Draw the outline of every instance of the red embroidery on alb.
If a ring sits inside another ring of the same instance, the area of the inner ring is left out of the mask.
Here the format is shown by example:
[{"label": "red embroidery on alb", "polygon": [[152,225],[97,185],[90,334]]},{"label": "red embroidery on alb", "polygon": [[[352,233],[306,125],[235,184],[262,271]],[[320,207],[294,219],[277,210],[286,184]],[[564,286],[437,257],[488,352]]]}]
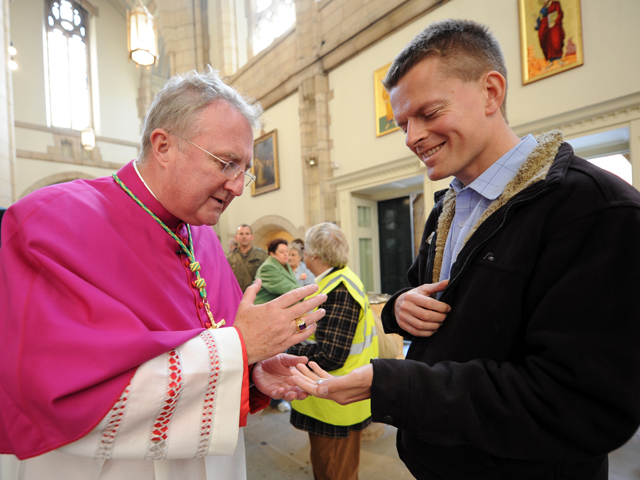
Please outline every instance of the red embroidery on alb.
[{"label": "red embroidery on alb", "polygon": [[167,443],[169,426],[182,390],[183,382],[180,358],[176,350],[173,350],[168,353],[169,358],[168,363],[168,375],[167,390],[162,405],[153,424],[148,447],[145,459],[160,460],[166,458],[168,447]]},{"label": "red embroidery on alb", "polygon": [[202,457],[206,455],[210,447],[216,399],[215,391],[219,380],[220,372],[220,363],[218,351],[213,334],[210,330],[205,330],[200,336],[206,345],[208,353],[210,370],[210,378],[205,393],[200,426],[200,436],[196,452],[195,457]]},{"label": "red embroidery on alb", "polygon": [[124,419],[126,407],[131,390],[131,384],[129,383],[121,395],[108,414],[108,421],[106,426],[102,431],[95,457],[98,458],[107,459],[111,458],[116,437]]}]

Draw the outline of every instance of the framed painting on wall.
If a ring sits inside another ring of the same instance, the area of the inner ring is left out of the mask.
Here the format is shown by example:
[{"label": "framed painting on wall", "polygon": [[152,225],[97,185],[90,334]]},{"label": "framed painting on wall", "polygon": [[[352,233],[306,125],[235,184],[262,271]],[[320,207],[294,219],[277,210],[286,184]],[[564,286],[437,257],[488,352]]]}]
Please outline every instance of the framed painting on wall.
[{"label": "framed painting on wall", "polygon": [[255,140],[253,150],[253,163],[252,172],[256,177],[256,181],[251,184],[252,196],[263,194],[280,188],[278,159],[277,130],[273,130]]},{"label": "framed painting on wall", "polygon": [[374,84],[375,106],[376,128],[376,136],[381,136],[398,130],[399,128],[396,124],[390,102],[389,96],[382,84],[382,80],[384,79],[391,64],[391,63],[374,72]]},{"label": "framed painting on wall", "polygon": [[583,44],[581,22],[581,9],[580,0],[518,0],[519,4],[521,51],[521,55],[523,78],[523,84],[527,84],[568,70],[583,65]]}]

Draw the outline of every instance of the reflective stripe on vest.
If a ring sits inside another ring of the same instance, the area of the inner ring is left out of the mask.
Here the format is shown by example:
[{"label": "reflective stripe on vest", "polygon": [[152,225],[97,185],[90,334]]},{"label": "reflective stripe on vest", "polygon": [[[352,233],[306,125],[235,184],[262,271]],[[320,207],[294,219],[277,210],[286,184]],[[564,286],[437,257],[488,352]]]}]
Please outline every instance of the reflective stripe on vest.
[{"label": "reflective stripe on vest", "polygon": [[[341,368],[330,372],[331,374],[340,376],[345,375],[354,369],[370,363],[371,358],[378,358],[378,341],[374,318],[361,281],[349,268],[345,267],[329,274],[319,282],[319,290],[315,295],[322,293],[328,294],[343,282],[352,297],[360,305],[361,309],[357,327],[352,342],[349,355]],[[344,426],[353,425],[363,421],[370,417],[370,399],[348,405],[342,406],[330,400],[309,397],[303,401],[292,401],[292,406],[296,411],[328,424]],[[307,340],[315,343],[315,334]]]},{"label": "reflective stripe on vest", "polygon": [[349,355],[358,355],[364,352],[363,351],[371,346],[374,337],[377,337],[377,332],[375,324],[371,330],[370,334],[366,335],[364,342],[356,344],[352,344]]}]

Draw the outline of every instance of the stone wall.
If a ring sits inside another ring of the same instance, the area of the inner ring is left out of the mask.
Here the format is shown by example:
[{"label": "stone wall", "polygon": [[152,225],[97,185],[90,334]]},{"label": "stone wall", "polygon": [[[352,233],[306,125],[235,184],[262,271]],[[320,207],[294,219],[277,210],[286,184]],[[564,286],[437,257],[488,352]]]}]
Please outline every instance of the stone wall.
[{"label": "stone wall", "polygon": [[423,0],[296,0],[296,24],[270,47],[254,57],[238,71],[227,78],[228,82],[257,100],[267,109],[297,91],[299,96],[299,116],[301,135],[300,161],[302,165],[304,192],[305,224],[307,228],[320,221],[337,221],[335,189],[327,182],[333,177],[334,165],[331,160],[330,118],[327,103],[332,98],[328,77],[328,73],[410,22],[447,1]]},{"label": "stone wall", "polygon": [[11,70],[7,67],[8,63],[8,51],[10,32],[8,0],[0,0],[0,207],[8,207],[15,199],[15,156],[13,126],[13,109],[12,76]]}]

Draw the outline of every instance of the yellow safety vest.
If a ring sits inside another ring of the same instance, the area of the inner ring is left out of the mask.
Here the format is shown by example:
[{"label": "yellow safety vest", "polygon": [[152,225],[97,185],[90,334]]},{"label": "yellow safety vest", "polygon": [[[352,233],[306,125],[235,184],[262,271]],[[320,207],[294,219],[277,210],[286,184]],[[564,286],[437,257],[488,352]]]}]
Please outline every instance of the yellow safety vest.
[{"label": "yellow safety vest", "polygon": [[[333,375],[342,376],[359,367],[370,363],[371,359],[378,357],[378,339],[375,327],[375,321],[362,282],[348,266],[331,273],[319,281],[319,289],[314,295],[323,293],[327,294],[343,282],[350,294],[361,307],[361,311],[349,355],[341,368],[328,372]],[[349,426],[362,422],[371,416],[370,400],[365,400],[342,406],[328,399],[322,399],[311,396],[302,401],[291,401],[292,408],[298,412],[328,424],[342,426]],[[311,335],[308,340],[315,341],[315,335]]]}]

